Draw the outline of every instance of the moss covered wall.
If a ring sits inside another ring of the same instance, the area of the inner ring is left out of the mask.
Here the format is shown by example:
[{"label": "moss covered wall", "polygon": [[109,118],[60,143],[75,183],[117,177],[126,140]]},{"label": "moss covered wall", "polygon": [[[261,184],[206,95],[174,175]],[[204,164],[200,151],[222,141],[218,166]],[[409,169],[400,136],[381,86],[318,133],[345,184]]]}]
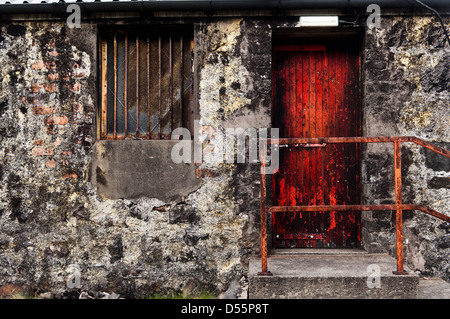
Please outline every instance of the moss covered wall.
[{"label": "moss covered wall", "polygon": [[[450,149],[450,51],[439,22],[435,17],[383,17],[381,29],[367,30],[364,53],[365,100],[363,119],[364,123],[363,131],[366,136],[415,136],[434,143],[446,149]],[[443,213],[449,214],[450,190],[450,160],[414,144],[404,143],[402,149],[403,203],[423,204]],[[406,264],[412,269],[428,275],[433,274],[449,280],[450,237],[448,224],[437,219],[419,212],[405,212],[404,219]],[[393,203],[394,193],[393,164],[393,145],[369,145],[364,153],[363,174],[364,202],[376,204]],[[395,255],[394,214],[379,212],[363,213],[364,233],[363,240],[367,249],[374,252],[385,251]],[[447,30],[450,25],[448,18],[444,20]]]}]

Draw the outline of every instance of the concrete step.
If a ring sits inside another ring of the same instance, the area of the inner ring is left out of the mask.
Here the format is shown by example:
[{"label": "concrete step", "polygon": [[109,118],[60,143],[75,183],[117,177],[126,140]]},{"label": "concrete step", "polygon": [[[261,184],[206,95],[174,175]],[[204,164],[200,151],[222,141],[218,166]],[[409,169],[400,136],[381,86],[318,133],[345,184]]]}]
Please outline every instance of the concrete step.
[{"label": "concrete step", "polygon": [[438,278],[421,278],[419,281],[418,291],[420,299],[450,299],[450,284],[442,279]]},{"label": "concrete step", "polygon": [[288,255],[288,256],[311,255],[365,255],[369,254],[365,250],[361,249],[335,249],[319,248],[321,249],[313,248],[290,248],[288,249],[271,249],[270,256],[284,256]]},{"label": "concrete step", "polygon": [[[383,254],[370,254],[360,251],[355,252],[349,251],[329,251],[324,254],[302,250],[298,250],[297,254],[287,254],[272,250],[268,260],[268,269],[274,276],[258,276],[257,274],[261,269],[261,258],[251,258],[249,266],[249,283],[248,298],[253,299],[321,299],[413,299],[419,297],[419,277],[406,268],[410,275],[395,275],[391,272],[396,269],[396,261],[393,257]],[[379,287],[375,287],[377,282],[373,277],[379,273]],[[371,268],[377,269],[378,273],[373,273]],[[277,255],[271,255],[275,251]]]}]

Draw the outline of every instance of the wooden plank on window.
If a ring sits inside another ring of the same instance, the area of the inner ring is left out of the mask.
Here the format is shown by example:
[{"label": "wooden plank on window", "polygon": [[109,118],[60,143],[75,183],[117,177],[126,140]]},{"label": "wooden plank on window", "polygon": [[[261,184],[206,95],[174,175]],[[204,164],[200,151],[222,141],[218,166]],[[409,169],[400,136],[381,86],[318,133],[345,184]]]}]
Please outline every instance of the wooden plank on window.
[{"label": "wooden plank on window", "polygon": [[162,46],[161,35],[159,35],[158,40],[158,113],[159,111],[158,118],[158,135],[160,139],[162,135],[162,128],[161,121],[162,113],[161,108],[162,102],[161,104],[162,92],[162,78],[161,80],[162,74],[162,52],[161,54]]},{"label": "wooden plank on window", "polygon": [[114,49],[113,53],[114,57],[114,81],[113,79],[114,87],[114,112],[113,116],[114,120],[113,129],[114,130],[113,135],[115,140],[117,137],[117,35],[115,32],[113,41]]},{"label": "wooden plank on window", "polygon": [[107,88],[106,92],[107,104],[106,131],[106,135],[114,137],[115,119],[115,110],[114,106],[115,102],[115,75],[114,62],[115,58],[114,51],[114,33],[109,33],[106,38],[107,45],[106,50],[107,62],[106,66],[107,70],[106,69]]},{"label": "wooden plank on window", "polygon": [[193,130],[191,128],[190,122],[190,95],[189,97],[190,89],[190,64],[191,66],[190,59],[190,39],[186,36],[182,36],[182,56],[181,60],[182,64],[181,72],[182,72],[181,76],[182,80],[181,90],[182,118],[182,126],[191,130],[191,134],[193,134]]},{"label": "wooden plank on window", "polygon": [[128,134],[128,129],[127,125],[128,119],[127,111],[128,107],[127,93],[128,75],[128,34],[126,31],[125,36],[125,49],[124,56],[125,54],[124,69],[124,127],[124,134],[126,138]]},{"label": "wooden plank on window", "polygon": [[173,52],[172,37],[173,36],[169,35],[169,49],[168,47],[169,53],[169,95],[168,104],[169,102],[168,110],[169,114],[168,118],[169,120],[168,125],[169,129],[168,127],[169,134],[172,132],[173,128]]},{"label": "wooden plank on window", "polygon": [[116,92],[116,138],[119,139],[119,137],[125,136],[125,110],[125,47],[125,35],[121,32],[117,32],[117,63]]},{"label": "wooden plank on window", "polygon": [[149,83],[151,83],[149,90],[150,112],[149,120],[150,126],[150,139],[159,139],[159,49],[158,51],[159,44],[158,35],[152,35],[149,40],[150,42],[150,52]]},{"label": "wooden plank on window", "polygon": [[101,73],[102,89],[101,93],[102,99],[101,97],[102,102],[101,119],[101,126],[100,124],[101,130],[100,135],[102,139],[105,139],[107,134],[106,135],[107,112],[107,43],[106,38],[102,38],[101,43]]},{"label": "wooden plank on window", "polygon": [[181,51],[182,42],[180,41],[181,37],[173,37],[172,44],[172,91],[171,95],[172,101],[172,130],[182,126],[182,94],[181,96],[183,74],[182,73],[182,49]]},{"label": "wooden plank on window", "polygon": [[161,139],[168,139],[170,134],[171,126],[171,112],[170,89],[171,73],[170,58],[170,48],[171,50],[170,40],[168,36],[163,36],[161,42],[161,94],[160,98],[161,104],[161,114],[160,118],[161,130]]},{"label": "wooden plank on window", "polygon": [[130,137],[134,136],[136,132],[136,85],[137,87],[136,78],[136,43],[135,36],[129,32],[127,39],[127,73],[126,71],[127,77],[127,131]]},{"label": "wooden plank on window", "polygon": [[136,136],[140,135],[139,134],[139,38],[140,37],[136,36],[136,61],[135,59],[136,65]]},{"label": "wooden plank on window", "polygon": [[192,132],[194,132],[194,120],[195,116],[194,111],[194,94],[193,96],[194,89],[193,85],[194,85],[193,73],[192,70],[193,62],[194,54],[193,56],[194,48],[194,39],[192,38],[191,40],[189,52],[186,54],[189,59],[189,66],[188,70],[189,78],[189,91],[187,94],[189,98],[190,121],[190,125],[191,131]]},{"label": "wooden plank on window", "polygon": [[138,90],[139,94],[139,108],[138,112],[139,116],[139,137],[145,139],[147,138],[148,128],[148,85],[147,58],[147,34],[140,34],[139,39],[139,50],[138,59],[139,71],[138,80],[139,86]]},{"label": "wooden plank on window", "polygon": [[150,39],[147,35],[146,44],[147,44],[146,49],[146,57],[147,57],[146,61],[147,73],[146,71],[147,79],[146,77],[147,83],[147,133],[147,138],[150,139],[151,135],[151,120],[150,113],[151,115],[150,108]]}]

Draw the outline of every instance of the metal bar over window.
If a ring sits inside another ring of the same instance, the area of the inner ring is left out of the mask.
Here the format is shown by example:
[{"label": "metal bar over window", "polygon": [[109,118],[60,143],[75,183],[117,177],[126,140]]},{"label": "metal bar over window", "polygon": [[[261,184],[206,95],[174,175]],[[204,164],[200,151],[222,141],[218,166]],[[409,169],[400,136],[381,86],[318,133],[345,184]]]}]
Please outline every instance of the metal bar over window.
[{"label": "metal bar over window", "polygon": [[173,68],[172,47],[172,38],[169,34],[169,117],[169,130],[172,131],[173,123]]},{"label": "metal bar over window", "polygon": [[151,115],[150,108],[150,40],[148,36],[147,37],[147,62],[146,60],[147,66],[147,138],[150,139],[151,133],[151,126],[150,113]]},{"label": "metal bar over window", "polygon": [[107,42],[104,38],[101,42],[101,55],[102,59],[101,74],[101,79],[102,83],[101,88],[102,103],[101,114],[101,130],[100,135],[102,139],[106,138],[106,129],[107,107],[107,67],[106,69],[107,61]]},{"label": "metal bar over window", "polygon": [[125,51],[124,56],[125,54],[124,69],[125,69],[124,74],[124,123],[124,127],[125,127],[124,131],[124,135],[127,136],[128,134],[128,129],[127,122],[128,117],[127,110],[128,109],[127,96],[128,86],[127,88],[128,76],[128,34],[126,31],[125,36]]},{"label": "metal bar over window", "polygon": [[117,136],[117,36],[118,35],[114,34],[114,140]]},{"label": "metal bar over window", "polygon": [[180,114],[178,126],[181,127],[183,124],[183,120],[182,122],[183,116],[183,105],[184,85],[184,81],[183,70],[184,66],[183,61],[184,54],[183,53],[183,37],[181,34],[180,39],[180,74],[181,72],[180,81],[180,106],[179,110]]},{"label": "metal bar over window", "polygon": [[136,136],[138,136],[139,132],[139,38],[140,37],[136,36]]},{"label": "metal bar over window", "polygon": [[159,139],[161,139],[162,133],[161,125],[162,115],[161,108],[162,88],[161,77],[162,67],[161,46],[161,35],[159,35],[158,40],[158,108],[159,114],[158,129]]}]

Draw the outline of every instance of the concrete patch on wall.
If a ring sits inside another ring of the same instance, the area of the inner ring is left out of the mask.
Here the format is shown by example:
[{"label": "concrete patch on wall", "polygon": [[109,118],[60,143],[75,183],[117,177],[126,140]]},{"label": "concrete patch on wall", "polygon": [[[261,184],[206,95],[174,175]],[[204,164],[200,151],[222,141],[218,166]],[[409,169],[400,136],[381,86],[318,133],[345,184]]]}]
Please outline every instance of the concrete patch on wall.
[{"label": "concrete patch on wall", "polygon": [[98,189],[100,195],[112,199],[118,199],[123,198],[130,199],[142,197],[157,198],[166,202],[178,202],[200,186],[201,180],[196,177],[194,163],[174,163],[171,158],[171,149],[179,141],[166,141],[152,140],[148,141],[128,140],[126,141],[98,141],[94,146],[94,157],[90,169],[90,180]]}]

